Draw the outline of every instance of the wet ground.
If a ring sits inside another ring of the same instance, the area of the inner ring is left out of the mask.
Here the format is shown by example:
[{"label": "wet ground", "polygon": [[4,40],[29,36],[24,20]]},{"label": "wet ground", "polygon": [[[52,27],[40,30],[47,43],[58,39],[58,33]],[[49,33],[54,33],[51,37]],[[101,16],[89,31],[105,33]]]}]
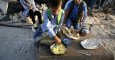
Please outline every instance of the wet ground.
[{"label": "wet ground", "polygon": [[[55,55],[53,55],[49,49],[49,45],[52,41],[47,37],[43,39],[40,45],[40,47],[38,50],[33,44],[33,37],[32,39],[33,34],[31,30],[31,29],[30,25],[27,25],[23,23],[15,23],[15,21],[19,19],[18,18],[14,19],[13,17],[20,17],[18,16],[13,16],[13,14],[16,8],[16,11],[18,11],[17,4],[14,8],[14,5],[10,7],[15,9],[11,10],[8,10],[8,13],[12,14],[10,15],[6,15],[9,17],[5,17],[2,22],[2,20],[0,20],[0,60],[114,60],[115,54],[112,53],[115,53],[115,13],[111,14],[105,14],[101,12],[95,14],[94,17],[88,17],[87,20],[88,21],[87,24],[89,25],[93,23],[93,26],[91,30],[91,34],[89,36],[83,37],[82,37],[78,40],[72,40],[72,44],[68,46],[68,48],[67,52],[63,55],[59,56]],[[100,42],[101,46],[100,48],[93,50],[88,50],[83,48],[80,44],[81,41],[86,39],[90,39],[91,38],[95,38]],[[62,35],[60,36],[64,37],[66,36]],[[102,44],[103,41],[106,44]],[[12,23],[13,21],[14,23]],[[9,21],[10,20],[12,21]]]},{"label": "wet ground", "polygon": [[[19,26],[22,24],[9,24],[5,25],[4,23],[0,25],[3,25],[1,26],[0,27],[0,60],[114,60],[114,58],[113,54],[110,53],[109,52],[103,45],[99,48],[94,50],[87,50],[83,48],[80,44],[81,41],[87,39],[100,37],[98,38],[103,39],[103,41],[107,39],[110,41],[112,41],[111,45],[113,46],[108,46],[111,48],[109,49],[113,49],[115,45],[115,15],[112,15],[110,14],[106,16],[105,14],[101,13],[102,14],[98,13],[94,16],[96,17],[88,17],[88,22],[87,22],[90,26],[90,23],[93,23],[93,28],[92,26],[91,34],[89,36],[83,37],[82,37],[78,40],[72,40],[72,44],[68,46],[68,50],[67,51],[64,55],[58,56],[52,54],[49,49],[49,45],[52,41],[48,38],[44,38],[41,43],[39,49],[35,48],[35,46],[33,44],[33,37],[32,39],[33,34],[29,26],[29,29],[27,26],[27,28]],[[114,53],[115,51],[115,50],[111,50],[111,52]],[[65,37],[63,34],[62,37]]]},{"label": "wet ground", "polygon": [[33,45],[32,33],[31,30],[27,29],[18,28],[6,27],[0,26],[0,60],[36,60],[36,57],[37,51],[35,51],[35,47]]}]

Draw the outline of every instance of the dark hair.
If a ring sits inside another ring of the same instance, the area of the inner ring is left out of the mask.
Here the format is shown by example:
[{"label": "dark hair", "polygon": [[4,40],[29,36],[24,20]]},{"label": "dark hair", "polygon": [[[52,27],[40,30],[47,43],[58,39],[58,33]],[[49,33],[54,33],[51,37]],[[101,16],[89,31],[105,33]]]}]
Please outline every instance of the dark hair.
[{"label": "dark hair", "polygon": [[57,8],[62,4],[62,0],[48,0],[48,3],[49,7],[53,8]]}]

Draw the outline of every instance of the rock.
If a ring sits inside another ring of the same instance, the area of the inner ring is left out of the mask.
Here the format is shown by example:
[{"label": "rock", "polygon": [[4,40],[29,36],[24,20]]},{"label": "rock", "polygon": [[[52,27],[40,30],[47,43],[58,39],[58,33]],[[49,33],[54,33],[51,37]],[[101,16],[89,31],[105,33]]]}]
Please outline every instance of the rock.
[{"label": "rock", "polygon": [[7,15],[4,15],[0,14],[0,20],[1,20]]},{"label": "rock", "polygon": [[7,14],[8,4],[8,2],[4,1],[0,1],[0,8],[2,12],[2,14]]}]

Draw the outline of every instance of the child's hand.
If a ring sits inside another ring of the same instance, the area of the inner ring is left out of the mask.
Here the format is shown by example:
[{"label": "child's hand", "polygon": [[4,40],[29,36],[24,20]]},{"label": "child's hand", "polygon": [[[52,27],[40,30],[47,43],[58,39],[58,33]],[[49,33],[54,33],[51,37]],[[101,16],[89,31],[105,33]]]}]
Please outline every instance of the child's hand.
[{"label": "child's hand", "polygon": [[57,44],[61,44],[61,40],[56,36],[54,36],[55,41]]},{"label": "child's hand", "polygon": [[56,44],[57,42],[57,44],[61,44],[61,40],[59,40],[61,39],[57,40]]}]

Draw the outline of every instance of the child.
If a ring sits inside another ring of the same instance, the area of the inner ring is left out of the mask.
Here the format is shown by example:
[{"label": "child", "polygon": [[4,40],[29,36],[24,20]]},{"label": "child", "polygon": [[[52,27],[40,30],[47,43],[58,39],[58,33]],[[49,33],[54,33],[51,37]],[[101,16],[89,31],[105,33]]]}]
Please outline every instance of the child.
[{"label": "child", "polygon": [[37,29],[37,22],[35,20],[35,15],[37,15],[39,22],[40,25],[42,23],[41,14],[36,7],[35,4],[34,0],[20,0],[21,5],[23,6],[24,10],[22,14],[21,21],[23,19],[28,15],[30,15],[31,18],[33,23],[32,29],[33,31]]},{"label": "child", "polygon": [[[52,39],[57,43],[60,44],[61,43],[61,39],[57,36],[58,31],[59,32],[63,22],[64,18],[64,12],[61,8],[62,4],[62,0],[49,0],[48,5],[49,5],[49,9],[47,9],[44,13],[43,17],[44,23],[42,24],[41,25],[40,29],[37,30],[34,36],[35,39],[37,35],[39,39],[40,37],[41,36],[43,32],[47,32],[47,33],[50,37]],[[38,40],[38,42],[39,42],[39,41]]]},{"label": "child", "polygon": [[85,2],[81,0],[69,0],[66,5],[64,9],[65,11],[65,15],[64,19],[66,23],[66,26],[69,30],[72,24],[73,26],[77,33],[78,32],[79,33],[80,31],[80,35],[86,35],[90,32],[89,31],[86,26],[84,26],[87,15],[87,7]]}]

